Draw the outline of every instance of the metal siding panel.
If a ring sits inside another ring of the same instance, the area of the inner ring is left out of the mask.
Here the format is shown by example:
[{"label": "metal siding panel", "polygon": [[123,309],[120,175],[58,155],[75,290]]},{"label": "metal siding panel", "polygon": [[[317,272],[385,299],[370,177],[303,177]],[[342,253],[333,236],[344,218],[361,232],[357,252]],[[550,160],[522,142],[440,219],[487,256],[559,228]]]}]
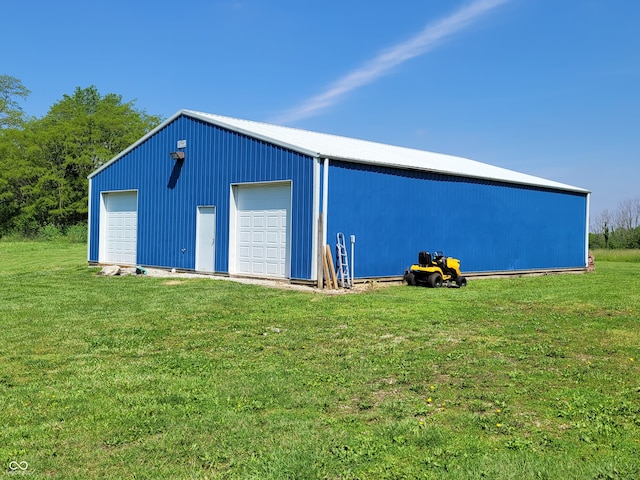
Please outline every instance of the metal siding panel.
[{"label": "metal siding panel", "polygon": [[[217,206],[215,264],[218,271],[228,272],[229,232],[229,205],[230,185],[236,183],[292,180],[292,211],[291,278],[309,279],[311,274],[312,228],[312,189],[308,188],[313,175],[313,160],[309,157],[190,118],[182,116],[171,123],[92,178],[92,197],[90,204],[92,212],[90,261],[97,261],[99,248],[100,196],[101,191],[136,189],[139,193],[138,243],[137,250],[138,263],[143,265],[195,269],[196,206],[201,205],[213,205]],[[181,167],[169,157],[169,151],[175,151],[177,140],[187,140],[185,159]]]},{"label": "metal siding panel", "polygon": [[439,250],[461,259],[463,270],[469,272],[584,267],[586,195],[510,185],[423,172],[332,162],[329,177],[329,243],[335,243],[336,232],[356,235],[355,277],[371,277],[401,275],[405,268],[416,261],[420,250]]}]

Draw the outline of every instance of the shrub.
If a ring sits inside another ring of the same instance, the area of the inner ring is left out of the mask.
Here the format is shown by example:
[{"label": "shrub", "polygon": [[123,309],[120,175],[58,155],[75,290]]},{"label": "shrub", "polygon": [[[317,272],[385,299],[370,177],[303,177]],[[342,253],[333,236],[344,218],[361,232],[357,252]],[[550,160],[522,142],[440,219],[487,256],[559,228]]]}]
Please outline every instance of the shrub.
[{"label": "shrub", "polygon": [[62,230],[58,227],[51,224],[47,224],[39,229],[38,234],[38,239],[44,241],[52,241],[59,240],[62,236]]},{"label": "shrub", "polygon": [[86,243],[88,233],[88,229],[86,224],[77,224],[68,227],[65,232],[66,239],[71,243]]}]

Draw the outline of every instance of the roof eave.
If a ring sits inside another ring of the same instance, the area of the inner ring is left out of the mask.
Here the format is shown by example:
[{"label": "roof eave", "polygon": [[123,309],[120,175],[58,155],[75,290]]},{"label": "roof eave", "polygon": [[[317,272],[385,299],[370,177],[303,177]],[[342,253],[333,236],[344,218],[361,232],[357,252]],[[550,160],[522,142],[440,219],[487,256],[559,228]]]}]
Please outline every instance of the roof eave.
[{"label": "roof eave", "polygon": [[482,180],[513,185],[519,185],[547,189],[565,191],[584,194],[591,194],[589,190],[574,186],[544,179],[538,179],[543,181],[514,180],[503,178],[498,178],[487,175],[483,176],[481,175],[467,174],[450,170],[415,166],[409,166],[392,162],[372,162],[364,159],[348,158],[320,154],[320,157],[331,160],[368,165],[400,169],[401,170],[409,170],[432,173],[442,175],[448,175],[457,177]]},{"label": "roof eave", "polygon": [[509,171],[525,177],[521,179],[498,178],[490,175],[480,175],[455,171],[450,171],[444,168],[433,168],[382,161],[373,161],[365,159],[342,157],[311,150],[246,129],[230,124],[197,111],[181,109],[142,137],[137,141],[91,173],[88,178],[92,178],[104,170],[181,116],[192,118],[234,132],[314,158],[326,158],[331,160],[394,168],[404,170],[410,170],[428,172],[444,175],[450,175],[463,178],[470,178],[516,185],[520,185],[587,194],[592,193],[588,190],[517,172]]}]

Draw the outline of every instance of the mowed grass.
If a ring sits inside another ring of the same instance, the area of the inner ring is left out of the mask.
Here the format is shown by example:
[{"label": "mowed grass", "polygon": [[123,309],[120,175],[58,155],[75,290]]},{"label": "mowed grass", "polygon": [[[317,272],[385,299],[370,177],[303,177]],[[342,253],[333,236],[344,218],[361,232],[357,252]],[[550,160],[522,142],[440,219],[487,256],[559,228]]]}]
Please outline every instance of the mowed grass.
[{"label": "mowed grass", "polygon": [[[86,265],[85,245],[0,242],[0,419],[0,472],[29,474],[29,478],[314,479],[456,478],[527,479],[640,479],[640,263],[597,261],[594,274],[476,280],[465,289],[431,289],[402,286],[373,287],[362,294],[332,295],[276,289],[208,279],[173,280],[145,277],[103,278]],[[28,470],[15,470],[18,463]]]}]

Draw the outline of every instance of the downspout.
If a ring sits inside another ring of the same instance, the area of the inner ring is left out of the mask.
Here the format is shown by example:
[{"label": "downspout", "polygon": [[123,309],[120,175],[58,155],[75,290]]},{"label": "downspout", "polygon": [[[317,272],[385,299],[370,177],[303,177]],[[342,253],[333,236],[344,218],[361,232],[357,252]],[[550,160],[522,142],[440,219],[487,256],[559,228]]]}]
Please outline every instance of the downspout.
[{"label": "downspout", "polygon": [[324,157],[323,183],[322,191],[323,195],[323,202],[322,211],[324,215],[323,230],[322,236],[323,240],[323,245],[327,245],[327,235],[328,213],[328,193],[329,171],[329,159]]},{"label": "downspout", "polygon": [[320,212],[320,181],[321,159],[317,156],[314,160],[313,173],[313,224],[312,252],[311,279],[318,279],[318,273],[322,270],[320,267],[318,257],[320,250],[319,232],[318,231]]},{"label": "downspout", "polygon": [[590,199],[591,193],[587,193],[586,200],[586,227],[585,250],[585,267],[589,267],[589,232],[590,210]]}]

